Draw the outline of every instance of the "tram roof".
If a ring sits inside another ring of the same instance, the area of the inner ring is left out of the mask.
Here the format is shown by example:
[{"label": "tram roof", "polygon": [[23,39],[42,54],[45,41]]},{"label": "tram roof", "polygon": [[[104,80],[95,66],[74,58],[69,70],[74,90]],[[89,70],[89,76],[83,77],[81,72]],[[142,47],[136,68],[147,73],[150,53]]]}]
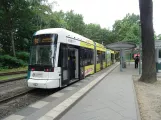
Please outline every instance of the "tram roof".
[{"label": "tram roof", "polygon": [[[50,28],[46,29],[43,29],[36,32],[35,33],[34,35],[49,34],[58,34],[65,37],[69,37],[77,39],[85,42],[89,42],[94,45],[94,41],[87,38],[83,36],[68,30],[63,28]],[[95,42],[97,47],[100,47],[105,48],[105,46],[99,43]]]},{"label": "tram roof", "polygon": [[65,37],[68,37],[80,40],[85,42],[89,41],[87,42],[91,41],[89,42],[94,45],[94,41],[87,38],[83,36],[68,30],[63,28],[50,28],[46,29],[43,29],[38,31],[33,35],[47,34],[58,34]]}]

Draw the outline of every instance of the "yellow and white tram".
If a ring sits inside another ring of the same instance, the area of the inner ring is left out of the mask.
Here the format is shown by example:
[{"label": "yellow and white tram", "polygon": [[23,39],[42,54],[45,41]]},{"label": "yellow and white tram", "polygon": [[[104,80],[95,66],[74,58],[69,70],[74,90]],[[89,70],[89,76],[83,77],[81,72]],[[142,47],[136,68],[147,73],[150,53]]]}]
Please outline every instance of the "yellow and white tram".
[{"label": "yellow and white tram", "polygon": [[52,28],[50,29],[46,29],[40,30],[35,33],[33,37],[33,44],[31,48],[30,58],[30,62],[28,68],[28,78],[27,82],[29,87],[37,88],[41,88],[48,89],[61,87],[70,84],[70,83],[75,81],[80,80],[91,74],[93,74],[105,68],[111,64],[112,64],[111,57],[111,52],[113,55],[114,51],[108,50],[101,44],[95,42],[87,38],[75,33],[62,28]]}]

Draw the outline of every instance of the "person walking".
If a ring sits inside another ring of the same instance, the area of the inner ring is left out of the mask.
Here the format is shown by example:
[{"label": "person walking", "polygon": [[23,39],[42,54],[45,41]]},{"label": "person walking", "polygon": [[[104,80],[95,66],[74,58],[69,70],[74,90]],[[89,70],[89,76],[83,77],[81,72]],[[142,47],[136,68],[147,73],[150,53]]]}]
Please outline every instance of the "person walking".
[{"label": "person walking", "polygon": [[138,68],[139,57],[138,54],[135,58],[135,68]]}]

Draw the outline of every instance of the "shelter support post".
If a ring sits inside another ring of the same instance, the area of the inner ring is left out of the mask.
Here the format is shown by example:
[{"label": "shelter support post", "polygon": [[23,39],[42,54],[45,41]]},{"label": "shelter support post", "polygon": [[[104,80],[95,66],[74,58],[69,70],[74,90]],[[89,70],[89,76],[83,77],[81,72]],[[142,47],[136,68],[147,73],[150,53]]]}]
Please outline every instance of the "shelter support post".
[{"label": "shelter support post", "polygon": [[120,69],[121,73],[123,70],[122,65],[123,67],[123,52],[121,48],[120,53]]}]

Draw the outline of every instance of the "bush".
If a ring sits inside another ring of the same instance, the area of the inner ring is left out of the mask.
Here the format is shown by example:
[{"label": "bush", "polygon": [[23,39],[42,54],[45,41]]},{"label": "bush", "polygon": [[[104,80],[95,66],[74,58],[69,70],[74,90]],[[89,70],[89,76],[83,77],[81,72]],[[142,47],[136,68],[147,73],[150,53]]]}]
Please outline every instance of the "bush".
[{"label": "bush", "polygon": [[1,47],[0,49],[0,56],[6,53],[4,51]]},{"label": "bush", "polygon": [[4,55],[0,56],[0,68],[5,68],[3,69],[8,68],[17,68],[22,66],[26,66],[27,64],[23,61],[14,57],[13,57],[9,55]]},{"label": "bush", "polygon": [[29,53],[27,52],[17,52],[16,55],[17,58],[23,60],[23,61],[28,62],[29,60]]}]

